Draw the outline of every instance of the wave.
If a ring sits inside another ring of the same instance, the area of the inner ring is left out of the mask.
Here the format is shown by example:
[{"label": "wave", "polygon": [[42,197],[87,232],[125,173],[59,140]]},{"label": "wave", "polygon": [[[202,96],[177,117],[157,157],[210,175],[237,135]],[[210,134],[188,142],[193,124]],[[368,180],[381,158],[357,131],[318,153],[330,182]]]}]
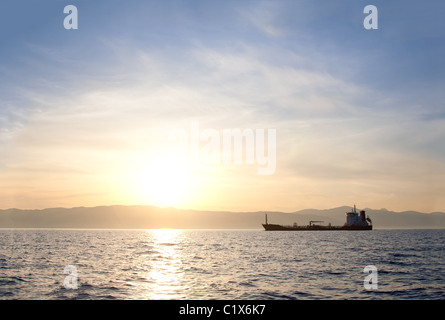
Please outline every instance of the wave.
[{"label": "wave", "polygon": [[[274,299],[429,299],[445,299],[445,288],[442,284],[445,277],[445,265],[443,261],[443,235],[439,232],[412,234],[408,238],[404,232],[380,230],[377,238],[374,232],[360,234],[360,238],[350,241],[355,234],[339,232],[333,240],[325,234],[268,233],[263,231],[181,231],[181,237],[157,243],[154,239],[147,239],[146,231],[114,231],[110,233],[92,230],[70,231],[58,230],[30,231],[27,238],[14,239],[14,251],[0,240],[0,299],[144,299],[151,297],[198,299],[233,299],[237,298]],[[364,290],[363,283],[365,276],[362,269],[367,265],[375,265],[378,273],[379,288],[374,291]],[[78,273],[78,289],[72,290],[63,287],[66,265],[76,265]],[[39,243],[31,241],[35,232],[44,235]]]}]

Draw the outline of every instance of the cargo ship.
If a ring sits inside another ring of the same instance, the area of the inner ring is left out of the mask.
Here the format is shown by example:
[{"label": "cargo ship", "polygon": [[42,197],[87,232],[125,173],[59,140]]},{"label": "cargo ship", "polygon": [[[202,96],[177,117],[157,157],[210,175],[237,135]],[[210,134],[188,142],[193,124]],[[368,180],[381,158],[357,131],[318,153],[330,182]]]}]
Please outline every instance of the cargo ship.
[{"label": "cargo ship", "polygon": [[346,230],[372,230],[372,222],[368,215],[367,218],[364,210],[357,212],[355,204],[352,210],[346,213],[346,223],[342,226],[333,226],[329,223],[328,225],[322,225],[323,221],[310,221],[309,225],[303,226],[299,226],[295,223],[291,226],[280,225],[276,224],[269,224],[267,218],[267,213],[265,216],[265,224],[262,224],[266,231],[323,231]]}]

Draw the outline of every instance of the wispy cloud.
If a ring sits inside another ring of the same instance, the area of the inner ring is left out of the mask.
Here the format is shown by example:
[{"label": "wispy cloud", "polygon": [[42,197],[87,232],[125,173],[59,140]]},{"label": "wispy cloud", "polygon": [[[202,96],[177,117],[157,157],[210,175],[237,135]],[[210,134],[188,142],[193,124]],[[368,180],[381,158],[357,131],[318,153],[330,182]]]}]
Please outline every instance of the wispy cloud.
[{"label": "wispy cloud", "polygon": [[[169,147],[168,134],[175,129],[187,129],[191,120],[198,120],[203,128],[272,128],[277,130],[277,171],[273,176],[259,178],[247,167],[202,168],[197,179],[207,186],[201,195],[219,194],[214,204],[221,208],[228,203],[239,208],[250,209],[254,206],[290,210],[306,206],[317,207],[341,205],[355,197],[368,199],[367,206],[395,208],[396,203],[405,203],[415,210],[424,206],[414,195],[422,193],[422,201],[439,197],[443,191],[444,158],[443,87],[441,32],[428,36],[425,31],[440,26],[440,22],[428,23],[411,38],[405,29],[400,39],[402,19],[389,20],[388,12],[396,12],[394,5],[382,4],[382,29],[372,34],[363,31],[361,6],[354,2],[354,6],[287,2],[233,2],[196,4],[143,2],[136,1],[127,7],[118,4],[107,7],[107,15],[103,17],[100,5],[89,4],[81,11],[86,13],[77,34],[48,27],[53,38],[45,40],[38,31],[36,36],[20,33],[20,45],[9,39],[9,52],[2,52],[0,99],[0,188],[14,190],[3,194],[2,203],[14,204],[25,201],[29,188],[34,190],[28,202],[50,207],[53,200],[67,204],[77,194],[89,194],[88,203],[97,203],[122,192],[123,186],[119,186],[127,173]],[[424,21],[438,13],[429,13],[427,5],[417,17],[409,5],[409,16]],[[437,199],[435,206],[441,209],[445,204]],[[260,203],[247,202],[243,199],[261,199]],[[58,188],[57,197],[52,197],[50,191]]]},{"label": "wispy cloud", "polygon": [[282,13],[283,8],[282,3],[276,2],[270,2],[264,1],[262,2],[258,2],[251,6],[246,7],[240,10],[239,11],[240,16],[250,23],[261,32],[268,36],[275,37],[279,37],[284,34],[284,30],[280,26],[280,17]]}]

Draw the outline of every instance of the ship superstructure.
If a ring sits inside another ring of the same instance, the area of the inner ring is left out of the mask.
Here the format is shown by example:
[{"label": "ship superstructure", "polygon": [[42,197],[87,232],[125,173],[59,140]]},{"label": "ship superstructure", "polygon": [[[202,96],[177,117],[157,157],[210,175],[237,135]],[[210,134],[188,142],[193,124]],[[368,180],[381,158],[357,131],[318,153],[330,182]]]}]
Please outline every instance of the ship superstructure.
[{"label": "ship superstructure", "polygon": [[356,209],[356,208],[355,204],[354,207],[351,211],[346,213],[346,221],[345,226],[354,227],[352,226],[363,227],[369,226],[372,222],[370,218],[366,216],[365,212],[366,211],[362,210],[358,213]]}]

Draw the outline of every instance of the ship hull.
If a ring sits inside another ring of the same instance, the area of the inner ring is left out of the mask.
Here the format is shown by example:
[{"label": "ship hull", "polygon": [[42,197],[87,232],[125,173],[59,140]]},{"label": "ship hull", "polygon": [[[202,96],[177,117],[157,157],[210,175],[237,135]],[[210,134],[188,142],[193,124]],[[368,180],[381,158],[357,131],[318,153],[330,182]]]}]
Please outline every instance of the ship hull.
[{"label": "ship hull", "polygon": [[319,226],[315,225],[309,226],[286,226],[275,224],[262,224],[266,231],[343,231],[355,231],[372,230],[372,225],[364,226]]}]

